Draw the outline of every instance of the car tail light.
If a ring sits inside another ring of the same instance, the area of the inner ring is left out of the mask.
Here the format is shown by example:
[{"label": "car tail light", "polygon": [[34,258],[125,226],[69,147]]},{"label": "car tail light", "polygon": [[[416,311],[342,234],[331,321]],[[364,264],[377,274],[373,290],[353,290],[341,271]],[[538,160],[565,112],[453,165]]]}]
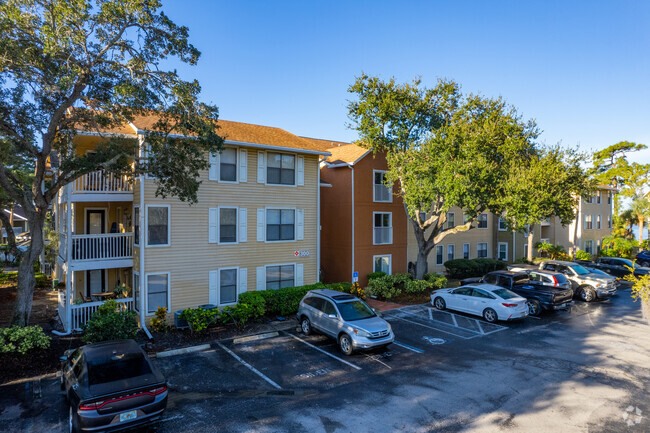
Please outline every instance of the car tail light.
[{"label": "car tail light", "polygon": [[79,410],[95,410],[101,408],[107,404],[111,403],[141,396],[146,395],[156,396],[166,391],[168,387],[162,386],[150,390],[150,391],[136,393],[113,399],[101,401],[91,402],[93,403],[82,404],[79,406]]},{"label": "car tail light", "polygon": [[506,303],[502,303],[503,306],[508,307],[515,307],[519,306],[518,304]]}]

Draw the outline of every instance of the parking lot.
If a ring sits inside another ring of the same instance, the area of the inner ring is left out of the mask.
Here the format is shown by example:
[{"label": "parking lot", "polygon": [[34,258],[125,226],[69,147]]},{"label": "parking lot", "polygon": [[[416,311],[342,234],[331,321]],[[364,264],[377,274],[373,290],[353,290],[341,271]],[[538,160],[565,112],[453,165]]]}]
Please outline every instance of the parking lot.
[{"label": "parking lot", "polygon": [[[632,301],[625,289],[613,299],[592,304],[576,303],[572,309],[512,322],[490,324],[477,317],[436,310],[427,305],[411,306],[383,313],[395,331],[396,341],[389,348],[341,356],[335,341],[318,334],[306,336],[294,329],[235,339],[214,342],[209,349],[196,353],[155,359],[169,380],[169,406],[163,421],[147,430],[165,432],[245,431],[249,432],[444,431],[649,431],[648,385],[650,381],[649,325],[642,319],[639,304]],[[41,398],[12,405],[10,396],[0,397],[0,420],[13,431],[64,431],[67,414],[55,381],[43,381]]]}]

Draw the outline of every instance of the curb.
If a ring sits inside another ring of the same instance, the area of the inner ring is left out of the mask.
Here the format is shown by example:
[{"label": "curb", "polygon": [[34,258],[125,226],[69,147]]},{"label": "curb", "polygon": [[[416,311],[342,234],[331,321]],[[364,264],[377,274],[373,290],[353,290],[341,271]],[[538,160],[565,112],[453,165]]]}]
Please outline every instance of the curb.
[{"label": "curb", "polygon": [[170,350],[166,351],[158,352],[154,355],[158,358],[161,358],[184,354],[196,352],[206,350],[211,348],[211,344],[203,344],[201,345],[193,346],[177,349]]},{"label": "curb", "polygon": [[280,334],[276,331],[272,332],[270,332],[242,337],[236,338],[233,339],[233,344],[237,344],[264,339],[278,336]]}]

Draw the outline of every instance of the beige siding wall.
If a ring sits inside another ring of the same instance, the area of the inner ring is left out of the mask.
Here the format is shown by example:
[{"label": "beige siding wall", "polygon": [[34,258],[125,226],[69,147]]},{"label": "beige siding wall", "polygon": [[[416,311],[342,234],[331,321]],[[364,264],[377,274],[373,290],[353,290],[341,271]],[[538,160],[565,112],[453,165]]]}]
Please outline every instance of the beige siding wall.
[{"label": "beige siding wall", "polygon": [[[155,196],[155,180],[145,180],[145,206],[159,204],[170,205],[170,247],[145,247],[145,274],[170,272],[171,305],[170,312],[209,303],[209,272],[228,267],[247,268],[247,290],[256,290],[257,282],[256,276],[257,268],[265,265],[303,263],[303,284],[310,284],[317,281],[317,243],[318,155],[304,155],[304,186],[271,186],[257,182],[258,149],[247,148],[247,182],[232,184],[209,180],[207,171],[201,173],[202,184],[199,190],[197,203],[192,205],[171,198],[163,199]],[[290,207],[304,210],[304,240],[274,243],[257,242],[257,209],[266,207]],[[231,206],[247,209],[247,241],[232,245],[221,245],[208,242],[209,208],[215,208],[221,206]],[[136,183],[134,194],[134,205],[139,203],[139,187]],[[293,254],[297,251],[309,251],[309,256],[297,257]],[[136,271],[139,267],[136,247],[134,265]]]}]

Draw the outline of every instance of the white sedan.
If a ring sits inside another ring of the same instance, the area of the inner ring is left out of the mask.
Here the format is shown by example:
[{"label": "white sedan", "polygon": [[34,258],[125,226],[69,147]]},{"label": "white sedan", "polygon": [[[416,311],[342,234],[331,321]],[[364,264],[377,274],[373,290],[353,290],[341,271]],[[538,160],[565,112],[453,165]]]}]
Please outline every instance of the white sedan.
[{"label": "white sedan", "polygon": [[512,320],[526,317],[528,313],[528,307],[526,299],[507,289],[491,284],[474,284],[448,289],[440,290],[431,294],[431,303],[435,308],[440,310],[449,309],[481,316],[488,322],[492,323],[498,320]]}]

